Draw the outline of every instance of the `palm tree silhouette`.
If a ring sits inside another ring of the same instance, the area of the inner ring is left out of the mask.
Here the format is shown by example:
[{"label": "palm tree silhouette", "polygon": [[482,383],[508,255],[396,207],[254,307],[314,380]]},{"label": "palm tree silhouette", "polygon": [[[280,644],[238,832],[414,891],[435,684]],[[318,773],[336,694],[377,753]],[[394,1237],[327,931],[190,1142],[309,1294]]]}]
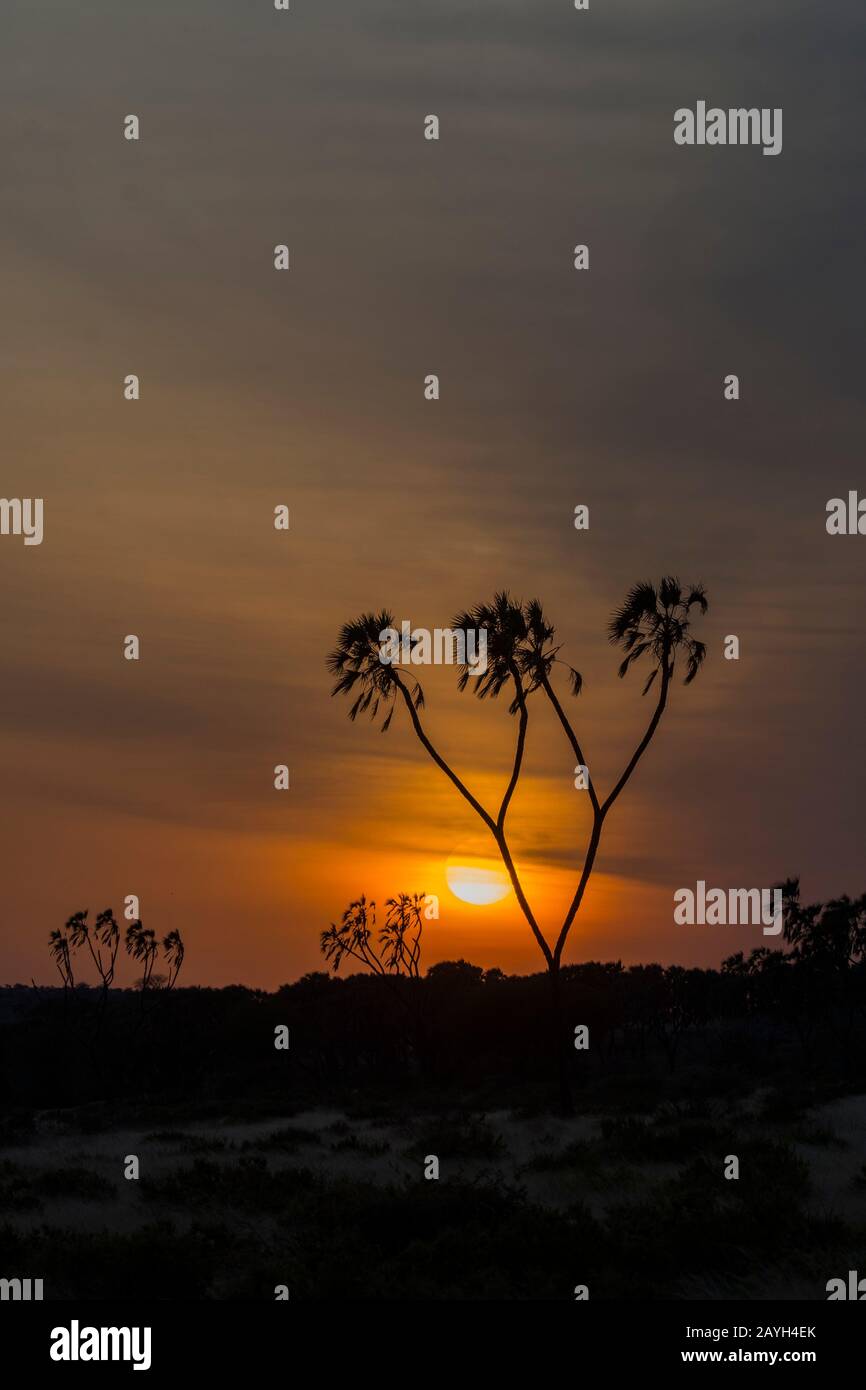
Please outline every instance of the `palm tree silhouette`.
[{"label": "palm tree silhouette", "polygon": [[420,971],[421,941],[423,929],[422,909],[427,895],[401,893],[386,900],[387,914],[385,924],[380,934],[380,945],[386,966],[394,973],[404,974],[412,978],[418,978]]},{"label": "palm tree silhouette", "polygon": [[344,912],[339,925],[333,923],[320,934],[320,948],[336,973],[345,957],[353,958],[379,976],[402,975],[418,979],[419,973],[423,924],[422,908],[427,900],[424,893],[402,893],[386,900],[386,920],[378,935],[378,947],[375,941],[377,919],[375,901],[368,901],[364,895],[350,904]]},{"label": "palm tree silhouette", "polygon": [[[380,659],[383,631],[395,628],[395,618],[390,612],[383,611],[378,615],[366,614],[354,621],[344,625],[339,635],[337,649],[328,659],[329,668],[338,678],[331,694],[345,694],[356,693],[356,698],[349,711],[349,717],[353,722],[359,713],[370,712],[370,718],[376,718],[381,707],[389,711],[382,725],[382,732],[388,731],[394,711],[394,702],[398,687],[405,690],[404,686],[395,678],[396,668]],[[418,702],[417,708],[423,707],[423,693],[419,684],[416,680],[413,696]]]},{"label": "palm tree silhouette", "polygon": [[336,975],[343,959],[347,956],[355,959],[377,974],[385,974],[384,967],[373,946],[373,939],[376,922],[376,903],[361,895],[360,899],[353,901],[344,911],[339,926],[333,923],[320,934],[320,947],[327,961],[332,964]]},{"label": "palm tree silhouette", "polygon": [[149,987],[158,949],[154,929],[144,927],[139,919],[130,924],[126,931],[125,946],[129,955],[143,966],[143,973],[139,982],[141,993],[140,1004],[143,1010],[145,995]]},{"label": "palm tree silhouette", "polygon": [[74,976],[72,964],[70,945],[67,935],[59,929],[53,929],[49,935],[49,947],[50,953],[62,980],[65,999],[68,989],[74,989]]},{"label": "palm tree silhouette", "polygon": [[[623,604],[612,616],[608,626],[608,640],[626,653],[617,674],[623,679],[633,664],[647,655],[653,665],[641,693],[646,696],[657,676],[661,676],[657,704],[644,734],[624,770],[605,800],[600,803],[590,778],[590,798],[593,811],[593,826],[579,883],[559,934],[554,953],[557,969],[574,918],[581,904],[595,861],[605,820],[611,808],[625,787],[655,734],[667,704],[670,686],[678,660],[685,659],[686,671],[683,683],[687,685],[694,680],[706,656],[706,645],[690,636],[690,611],[695,606],[705,615],[709,604],[702,585],[692,586],[685,595],[678,579],[668,576],[661,580],[657,591],[649,582],[638,583],[630,589]],[[579,743],[560,706],[560,717],[579,762],[584,763]]]},{"label": "palm tree silhouette", "polygon": [[[120,941],[120,930],[111,908],[99,912],[92,931],[88,923],[88,910],[78,911],[67,920],[63,930],[52,930],[49,936],[49,951],[63,982],[65,1003],[68,991],[74,991],[73,954],[86,946],[100,978],[101,990],[96,1019],[96,1035],[101,1032],[106,1011],[109,992],[114,981]],[[143,927],[138,919],[127,928],[124,943],[128,954],[143,965],[143,973],[138,983],[141,990],[140,1006],[143,1011],[145,993],[156,984],[170,990],[175,985],[184,960],[185,948],[179,930],[173,930],[163,939],[162,946],[169,972],[166,977],[152,974],[159,949],[154,931]]]},{"label": "palm tree silhouette", "polygon": [[[106,961],[100,973],[108,988],[113,981],[119,945],[119,928],[111,909],[106,909],[98,914],[94,930],[96,939],[99,944],[106,952]],[[99,953],[101,961],[101,950]]]},{"label": "palm tree silhouette", "polygon": [[355,694],[350,719],[368,710],[374,719],[383,707],[388,710],[381,731],[391,725],[398,694],[406,707],[414,731],[424,749],[492,834],[522,912],[545,960],[551,983],[562,1105],[571,1108],[560,1018],[560,969],[564,948],[594,867],[606,817],[627,784],[654,735],[666,707],[677,664],[685,662],[684,684],[692,683],[706,656],[706,646],[691,635],[691,609],[707,613],[707,599],[702,585],[683,589],[678,579],[666,575],[657,587],[647,582],[635,584],[609,622],[608,639],[626,653],[617,673],[623,678],[633,664],[647,656],[652,667],[641,693],[645,696],[659,676],[657,703],[644,735],[606,799],[601,802],[591,775],[588,786],[593,821],[578,884],[554,944],[547,942],[524,891],[506,837],[506,817],[523,767],[529,714],[527,699],[540,690],[551,704],[580,765],[587,766],[581,743],[556,693],[551,677],[557,663],[567,668],[572,696],[579,696],[583,683],[579,671],[559,659],[554,630],[537,598],[521,604],[504,591],[456,616],[451,629],[464,634],[483,628],[486,634],[487,666],[481,673],[464,664],[459,668],[458,688],[472,688],[478,699],[496,698],[506,689],[511,696],[508,713],[517,716],[517,731],[510,777],[495,815],[485,808],[434,746],[422,723],[423,689],[414,674],[382,656],[385,630],[395,628],[392,613],[366,614],[342,627],[335,650],[328,657],[328,668],[337,678],[331,694]]},{"label": "palm tree silhouette", "polygon": [[166,962],[170,968],[166,983],[166,989],[171,989],[175,984],[184,960],[185,948],[179,930],[173,929],[163,940],[163,949]]}]

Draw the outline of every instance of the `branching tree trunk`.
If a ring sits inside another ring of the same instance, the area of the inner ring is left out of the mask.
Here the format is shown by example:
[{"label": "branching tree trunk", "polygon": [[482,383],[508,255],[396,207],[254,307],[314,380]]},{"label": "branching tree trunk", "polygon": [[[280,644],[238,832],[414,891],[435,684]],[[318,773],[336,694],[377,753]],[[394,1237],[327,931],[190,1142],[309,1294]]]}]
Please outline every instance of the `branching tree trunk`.
[{"label": "branching tree trunk", "polygon": [[[491,834],[524,917],[546,963],[550,981],[552,1029],[561,1107],[571,1109],[567,1041],[562,1012],[561,962],[570,931],[582,903],[599,851],[606,818],[630,779],[653,738],[665,710],[678,656],[686,662],[685,684],[692,682],[705,658],[705,646],[690,636],[690,609],[696,605],[705,614],[708,604],[702,586],[693,587],[684,593],[678,581],[667,576],[656,589],[648,583],[635,585],[609,623],[608,639],[626,652],[618,672],[622,678],[633,663],[648,654],[653,667],[643,689],[644,695],[660,675],[657,705],[640,742],[604,802],[600,800],[592,774],[587,782],[593,821],[576,889],[553,945],[548,942],[527,899],[506,835],[507,814],[523,768],[528,724],[528,697],[539,689],[545,693],[580,765],[587,766],[581,743],[552,685],[551,674],[559,648],[552,645],[554,632],[537,600],[517,604],[504,592],[453,619],[452,628],[465,635],[474,629],[485,633],[485,667],[462,665],[458,685],[464,690],[472,680],[476,696],[497,696],[506,688],[514,692],[509,711],[518,718],[511,773],[496,816],[486,809],[434,745],[421,720],[424,694],[415,676],[383,655],[384,634],[395,629],[391,613],[368,614],[343,628],[328,665],[337,678],[332,694],[358,693],[349,717],[368,710],[374,718],[383,705],[388,711],[382,730],[389,728],[397,695],[403,701],[418,741]],[[583,685],[579,673],[569,666],[573,694],[578,695]]]}]

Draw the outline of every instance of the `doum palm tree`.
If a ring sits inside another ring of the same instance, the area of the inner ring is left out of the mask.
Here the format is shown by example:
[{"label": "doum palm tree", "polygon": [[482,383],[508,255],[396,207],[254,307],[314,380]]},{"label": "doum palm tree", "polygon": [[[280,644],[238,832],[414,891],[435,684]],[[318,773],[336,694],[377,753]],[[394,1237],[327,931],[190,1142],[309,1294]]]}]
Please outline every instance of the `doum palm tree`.
[{"label": "doum palm tree", "polygon": [[577,885],[557,937],[550,943],[542,931],[522,886],[506,834],[507,815],[523,766],[531,696],[541,692],[551,705],[580,766],[588,766],[581,743],[553,685],[556,666],[565,668],[571,696],[579,696],[583,684],[580,672],[560,659],[553,626],[547,619],[538,600],[521,603],[504,591],[456,616],[450,628],[465,639],[470,632],[485,632],[487,661],[483,672],[464,664],[458,668],[459,689],[471,688],[479,699],[496,698],[505,690],[510,695],[509,713],[518,719],[511,771],[498,808],[487,810],[435,747],[422,723],[424,692],[414,673],[382,656],[385,633],[395,628],[392,613],[366,614],[343,626],[327,665],[336,679],[331,695],[353,695],[349,718],[367,712],[373,718],[384,712],[383,733],[390,727],[398,700],[404,706],[420,744],[491,833],[525,919],[544,957],[551,983],[562,1105],[570,1109],[563,1031],[560,1025],[560,967],[569,932],[582,903],[597,857],[606,818],[634,772],[654,736],[668,702],[671,684],[678,669],[684,669],[684,684],[691,684],[705,659],[706,647],[691,634],[692,609],[705,614],[709,605],[702,585],[686,588],[669,575],[656,586],[647,582],[634,585],[608,624],[608,639],[625,653],[617,674],[623,678],[636,662],[651,666],[641,694],[657,689],[656,704],[644,734],[608,795],[602,799],[590,773],[587,786],[592,813],[592,826]]},{"label": "doum palm tree", "polygon": [[[63,931],[53,930],[49,937],[49,950],[63,982],[65,1001],[68,991],[74,990],[73,955],[86,947],[95,966],[101,983],[100,1001],[97,1018],[97,1035],[101,1029],[106,1010],[109,992],[114,982],[120,941],[120,930],[111,908],[97,914],[95,925],[91,928],[88,922],[88,909],[77,912],[66,921]],[[164,955],[168,968],[168,975],[155,977],[153,973],[158,951],[158,945],[154,930],[144,928],[140,920],[135,920],[127,929],[124,942],[127,953],[144,967],[140,982],[142,1009],[145,993],[157,983],[169,991],[175,985],[184,960],[185,948],[180,932],[174,929],[162,941]]]},{"label": "doum palm tree", "polygon": [[427,900],[424,893],[401,893],[386,900],[386,920],[378,935],[378,947],[374,939],[376,926],[376,903],[363,896],[350,904],[343,914],[339,925],[334,923],[320,934],[320,948],[337,973],[344,958],[349,957],[356,960],[374,973],[382,976],[399,975],[417,979],[420,973],[421,941],[423,926],[422,908]]}]

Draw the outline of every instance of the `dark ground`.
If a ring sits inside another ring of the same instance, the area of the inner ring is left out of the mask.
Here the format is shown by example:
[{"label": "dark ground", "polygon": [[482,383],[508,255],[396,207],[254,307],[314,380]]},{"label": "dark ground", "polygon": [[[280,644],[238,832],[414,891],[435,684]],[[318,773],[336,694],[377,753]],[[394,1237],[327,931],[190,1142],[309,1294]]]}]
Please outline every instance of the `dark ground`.
[{"label": "dark ground", "polygon": [[[113,991],[103,1009],[96,991],[0,989],[0,1274],[42,1277],[47,1299],[161,1296],[166,1299],[271,1299],[280,1283],[301,1299],[572,1299],[578,1283],[607,1299],[826,1298],[825,1283],[866,1262],[866,976],[861,965],[832,969],[774,955],[712,971],[591,964],[569,968],[564,982],[564,1032],[588,1025],[589,1050],[569,1051],[575,1115],[558,1114],[552,1074],[547,986],[543,977],[506,977],[459,963],[436,967],[419,981],[313,975],[271,994],[240,988]],[[288,1051],[273,1047],[279,1024],[291,1030]],[[739,1157],[739,1180],[723,1177],[729,1155]],[[123,1177],[129,1155],[139,1158],[139,1179]],[[439,1180],[424,1178],[432,1155],[439,1161]]]}]

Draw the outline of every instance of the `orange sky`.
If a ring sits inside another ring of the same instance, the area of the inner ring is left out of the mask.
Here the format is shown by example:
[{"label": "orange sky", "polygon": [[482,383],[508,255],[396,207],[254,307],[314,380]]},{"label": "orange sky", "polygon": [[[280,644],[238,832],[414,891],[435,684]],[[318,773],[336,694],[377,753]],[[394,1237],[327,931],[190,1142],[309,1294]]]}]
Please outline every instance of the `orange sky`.
[{"label": "orange sky", "polygon": [[[681,104],[679,53],[644,62],[657,18],[629,0],[629,37],[598,24],[578,45],[568,9],[526,32],[516,8],[496,5],[497,43],[448,4],[397,39],[382,4],[362,15],[340,0],[337,30],[310,6],[288,33],[238,7],[209,6],[207,41],[179,26],[170,52],[149,8],[15,16],[18,63],[0,96],[7,141],[3,157],[4,495],[45,498],[45,543],[0,537],[2,612],[2,979],[52,979],[46,937],[71,914],[139,896],[144,924],[185,934],[187,981],[273,986],[321,965],[317,935],[355,897],[425,889],[442,898],[426,961],[457,956],[515,971],[542,961],[511,900],[482,909],[459,904],[443,883],[447,858],[481,827],[420,749],[400,713],[386,736],[330,700],[325,658],[343,621],[379,606],[429,628],[503,587],[542,599],[587,687],[574,707],[594,777],[604,790],[614,782],[651,713],[639,673],[619,683],[604,623],[631,583],[670,571],[708,587],[707,666],[692,688],[677,687],[657,738],[615,812],[567,956],[712,963],[763,941],[754,930],[675,927],[672,894],[685,885],[764,887],[799,872],[806,897],[862,891],[863,719],[862,540],[825,535],[825,500],[863,482],[854,260],[820,255],[826,212],[850,198],[808,130],[777,160],[690,161],[669,140],[668,113]],[[580,862],[587,822],[570,750],[540,697],[533,701],[526,778],[511,810],[512,842],[541,922],[555,935]],[[424,675],[430,733],[473,788],[494,802],[507,774],[513,725],[504,702],[481,705],[440,669]],[[750,67],[722,25],[695,70],[737,102]],[[592,243],[591,273],[575,275],[569,250],[578,238]],[[736,369],[746,388],[735,408],[722,401],[722,377]],[[792,53],[779,70],[815,85],[808,56]],[[445,118],[438,148],[420,138],[428,108]],[[143,120],[138,146],[120,137],[127,110]],[[273,245],[291,245],[292,271],[273,271]],[[122,400],[125,373],[141,375],[141,401]],[[291,792],[272,790],[274,764],[290,765]],[[141,636],[141,662],[121,659],[127,632]],[[741,661],[721,658],[726,633],[741,636]],[[276,504],[291,507],[291,531],[273,532]],[[423,378],[436,371],[442,400],[424,402]],[[575,504],[590,506],[590,531],[574,532]]]}]

